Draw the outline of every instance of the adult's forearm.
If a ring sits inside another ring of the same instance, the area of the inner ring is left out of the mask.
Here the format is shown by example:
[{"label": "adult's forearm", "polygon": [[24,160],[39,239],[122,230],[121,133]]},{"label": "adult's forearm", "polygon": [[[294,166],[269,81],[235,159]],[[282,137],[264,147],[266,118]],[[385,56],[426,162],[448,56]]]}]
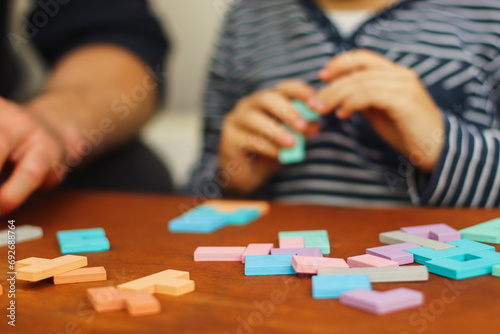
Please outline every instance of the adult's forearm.
[{"label": "adult's forearm", "polygon": [[64,142],[69,155],[69,160],[89,159],[133,137],[150,116],[154,110],[157,97],[158,85],[155,79],[148,71],[145,64],[133,54],[122,48],[109,45],[90,45],[74,50],[59,61],[50,76],[42,94],[28,103],[27,110],[49,126]]}]

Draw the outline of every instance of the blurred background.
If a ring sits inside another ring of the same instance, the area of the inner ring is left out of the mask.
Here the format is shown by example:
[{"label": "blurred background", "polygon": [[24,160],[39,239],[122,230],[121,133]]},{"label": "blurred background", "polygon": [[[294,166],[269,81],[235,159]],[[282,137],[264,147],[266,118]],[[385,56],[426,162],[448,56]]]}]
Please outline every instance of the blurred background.
[{"label": "blurred background", "polygon": [[[202,101],[208,68],[220,28],[226,11],[233,0],[148,0],[153,14],[156,15],[170,39],[172,46],[168,61],[167,70],[169,74],[166,94],[167,98],[165,104],[157,114],[148,124],[142,132],[143,141],[150,146],[169,167],[177,188],[182,187],[187,181],[197,159],[201,147],[202,113]],[[31,49],[21,53],[25,57],[24,62],[29,68],[29,83],[22,95],[32,96],[40,87],[44,74],[40,63],[30,45],[22,45],[21,48]],[[15,0],[14,14],[10,23],[11,31],[21,33],[21,17],[28,12],[32,4],[32,0]]]}]

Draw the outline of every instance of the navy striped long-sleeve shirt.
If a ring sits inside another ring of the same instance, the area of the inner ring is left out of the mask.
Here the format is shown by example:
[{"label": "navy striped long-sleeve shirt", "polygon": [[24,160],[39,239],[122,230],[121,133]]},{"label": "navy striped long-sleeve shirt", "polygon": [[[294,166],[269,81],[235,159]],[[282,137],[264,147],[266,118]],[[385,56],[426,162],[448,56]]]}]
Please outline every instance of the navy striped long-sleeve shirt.
[{"label": "navy striped long-sleeve shirt", "polygon": [[500,134],[499,127],[500,91],[500,1],[491,0],[404,0],[371,17],[350,37],[344,37],[312,0],[243,0],[236,3],[228,15],[211,68],[204,106],[205,118],[203,153],[198,168],[194,171],[189,187],[191,192],[199,196],[211,197],[221,195],[217,161],[217,154],[223,120],[240,98],[259,90],[273,87],[283,79],[296,78],[307,82],[319,90],[324,84],[317,79],[317,72],[333,57],[345,51],[362,48],[374,51],[401,65],[409,67],[418,75],[440,109],[445,123],[444,146],[438,163],[432,173],[422,172],[384,142],[372,129],[367,121],[359,114],[346,121],[339,121],[333,113],[321,119],[321,132],[307,142],[306,159],[302,163],[287,165],[258,192],[268,199],[346,206],[403,206],[407,205],[473,207],[496,207],[500,205]]}]

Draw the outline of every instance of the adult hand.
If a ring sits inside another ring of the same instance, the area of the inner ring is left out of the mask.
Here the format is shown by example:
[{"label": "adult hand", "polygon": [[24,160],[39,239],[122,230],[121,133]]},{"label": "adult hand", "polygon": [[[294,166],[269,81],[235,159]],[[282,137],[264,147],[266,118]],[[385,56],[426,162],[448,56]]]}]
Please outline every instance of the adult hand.
[{"label": "adult hand", "polygon": [[0,186],[0,214],[5,214],[16,208],[26,200],[30,194],[39,188],[47,188],[57,185],[60,181],[52,167],[56,163],[62,161],[64,150],[63,141],[46,125],[27,111],[23,106],[0,98],[0,172],[5,180]]},{"label": "adult hand", "polygon": [[307,101],[314,93],[313,88],[307,84],[296,80],[287,80],[282,82],[274,89],[257,92],[240,100],[235,107],[226,117],[223,126],[219,154],[219,165],[222,171],[227,171],[230,179],[227,191],[243,194],[249,194],[256,190],[272,175],[280,169],[281,165],[278,161],[278,155],[280,148],[292,147],[295,142],[294,136],[283,126],[283,122],[293,129],[304,134],[308,137],[317,133],[319,128],[317,123],[307,123],[294,108],[291,102],[292,98]]},{"label": "adult hand", "polygon": [[432,171],[438,161],[443,145],[444,123],[439,109],[416,74],[411,69],[398,65],[378,54],[364,50],[350,52],[334,57],[319,73],[319,78],[329,84],[308,100],[309,106],[322,114],[328,113],[336,110],[336,114],[339,119],[348,119],[357,111],[361,112],[381,138],[394,148],[400,152],[419,168],[425,171]]}]

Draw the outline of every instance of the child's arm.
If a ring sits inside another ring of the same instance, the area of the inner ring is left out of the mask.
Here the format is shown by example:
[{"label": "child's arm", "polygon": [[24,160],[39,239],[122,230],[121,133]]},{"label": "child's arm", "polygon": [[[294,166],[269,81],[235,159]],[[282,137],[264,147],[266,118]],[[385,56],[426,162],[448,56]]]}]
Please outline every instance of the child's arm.
[{"label": "child's arm", "polygon": [[[356,51],[333,59],[320,74],[321,79],[332,82],[310,101],[311,106],[323,113],[328,112],[340,107],[337,113],[339,118],[347,118],[359,109],[383,139],[401,153],[410,162],[410,166],[400,166],[401,175],[393,176],[393,180],[408,182],[413,202],[420,205],[445,206],[482,206],[491,207],[500,205],[500,133],[497,129],[480,127],[447,110],[439,110],[417,77],[406,69],[402,68],[379,55],[364,51]],[[500,58],[492,62],[491,77],[498,73]],[[498,97],[493,102],[498,113],[499,102]],[[492,114],[485,110],[484,114]],[[496,89],[500,88],[497,81]]]}]

